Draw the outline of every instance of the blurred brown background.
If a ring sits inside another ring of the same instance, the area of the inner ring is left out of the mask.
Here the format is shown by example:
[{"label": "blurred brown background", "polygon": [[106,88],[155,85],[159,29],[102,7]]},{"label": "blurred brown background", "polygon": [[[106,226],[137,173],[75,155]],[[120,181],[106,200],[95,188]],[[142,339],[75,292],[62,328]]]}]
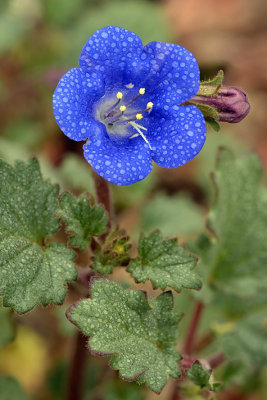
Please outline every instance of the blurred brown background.
[{"label": "blurred brown background", "polygon": [[[71,141],[61,133],[54,119],[51,100],[53,92],[59,79],[66,70],[77,65],[79,54],[84,43],[95,30],[108,25],[117,25],[136,32],[147,43],[152,40],[169,41],[182,45],[192,52],[199,62],[202,79],[212,78],[221,67],[225,72],[225,85],[241,87],[247,94],[252,107],[247,119],[236,125],[223,124],[220,132],[216,133],[209,129],[205,146],[195,160],[180,168],[169,170],[156,167],[145,181],[123,188],[112,187],[118,222],[136,238],[138,230],[149,231],[160,226],[165,235],[178,235],[181,240],[193,237],[204,229],[206,212],[212,200],[212,191],[209,175],[214,167],[217,148],[222,145],[227,146],[236,154],[242,154],[253,149],[258,152],[267,169],[267,0],[161,0],[0,0],[0,157],[10,162],[16,159],[27,159],[33,155],[38,156],[43,174],[61,185],[61,190],[71,190],[76,193],[93,190],[89,167],[82,157],[82,144]],[[60,385],[66,366],[64,354],[69,351],[69,339],[74,331],[64,319],[64,312],[36,308],[32,314],[14,319],[23,326],[13,347],[0,350],[0,372],[14,374],[30,393],[37,393],[40,399],[61,399]],[[128,393],[125,385],[122,389],[108,389],[107,400],[123,399],[140,400],[144,398],[134,390],[126,397],[120,393]],[[169,387],[159,396],[146,392],[145,399],[167,399]],[[90,390],[87,398],[98,400],[98,386],[94,396]],[[258,396],[248,394],[247,400],[260,400]],[[86,262],[82,256],[77,260],[82,267]],[[52,366],[54,370],[47,385],[47,377]],[[96,373],[90,370],[91,381],[91,387]],[[223,399],[235,399],[229,392]],[[102,366],[107,362],[95,361]],[[55,314],[59,320],[55,324]]]}]

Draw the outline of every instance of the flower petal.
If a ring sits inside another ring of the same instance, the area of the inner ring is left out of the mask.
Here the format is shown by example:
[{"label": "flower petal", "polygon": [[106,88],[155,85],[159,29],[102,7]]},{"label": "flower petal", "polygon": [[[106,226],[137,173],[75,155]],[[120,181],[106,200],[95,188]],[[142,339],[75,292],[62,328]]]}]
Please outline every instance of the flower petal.
[{"label": "flower petal", "polygon": [[93,112],[94,112],[93,104],[104,94],[103,79],[100,72],[92,71],[89,73],[79,68],[74,68],[67,72],[61,79],[58,84],[53,96],[53,107],[55,118],[59,126],[66,136],[74,140],[79,141],[84,140],[88,138],[92,130],[101,131],[105,128],[101,123],[94,120]]},{"label": "flower petal", "polygon": [[113,26],[109,26],[96,31],[87,41],[81,53],[79,61],[79,65],[87,69],[93,68],[101,70],[105,77],[107,85],[113,82],[121,82],[128,85],[136,77],[140,78],[140,58],[143,48],[142,42],[138,35],[125,29]]},{"label": "flower petal", "polygon": [[111,183],[122,186],[133,184],[145,178],[152,171],[152,162],[149,148],[141,137],[137,137],[129,140],[128,144],[124,146],[114,143],[105,135],[92,135],[84,146],[84,155],[86,159],[96,172]]},{"label": "flower petal", "polygon": [[154,93],[156,98],[161,97],[167,90],[176,90],[178,97],[178,104],[179,104],[192,98],[198,91],[200,81],[200,74],[197,62],[193,54],[186,49],[179,45],[160,42],[152,42],[144,47],[141,59],[146,63],[150,63],[150,72],[142,84],[150,93]]},{"label": "flower petal", "polygon": [[186,163],[195,157],[201,150],[205,142],[206,125],[203,115],[197,107],[189,105],[191,106],[175,106],[173,113],[169,115],[167,119],[163,118],[161,120],[157,118],[151,118],[148,128],[147,137],[152,148],[152,158],[159,166],[167,168],[175,168]]}]

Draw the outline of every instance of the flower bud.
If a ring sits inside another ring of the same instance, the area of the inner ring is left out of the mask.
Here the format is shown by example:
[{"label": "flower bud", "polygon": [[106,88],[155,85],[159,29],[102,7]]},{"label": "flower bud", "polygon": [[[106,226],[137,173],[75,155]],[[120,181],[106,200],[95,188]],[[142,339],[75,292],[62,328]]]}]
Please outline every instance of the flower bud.
[{"label": "flower bud", "polygon": [[221,121],[231,123],[237,123],[241,121],[248,113],[250,109],[250,105],[248,101],[247,95],[240,89],[234,87],[222,86],[217,93],[211,96],[201,96],[197,95],[191,99],[192,102],[206,105],[212,107],[217,111],[218,115],[218,120]]}]

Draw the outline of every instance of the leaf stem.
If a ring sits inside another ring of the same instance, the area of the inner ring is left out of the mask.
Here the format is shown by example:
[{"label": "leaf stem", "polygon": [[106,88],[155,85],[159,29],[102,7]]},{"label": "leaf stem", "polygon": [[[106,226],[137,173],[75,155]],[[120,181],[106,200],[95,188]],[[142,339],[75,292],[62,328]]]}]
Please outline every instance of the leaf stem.
[{"label": "leaf stem", "polygon": [[78,332],[75,338],[72,361],[69,375],[67,393],[66,400],[80,400],[82,397],[82,384],[85,370],[87,355],[89,354],[86,348],[87,337],[86,337],[80,332]]},{"label": "leaf stem", "polygon": [[194,347],[196,339],[196,334],[197,330],[204,307],[204,304],[200,301],[198,301],[195,306],[190,324],[187,333],[183,349],[183,353],[187,355],[191,355],[194,349]]}]

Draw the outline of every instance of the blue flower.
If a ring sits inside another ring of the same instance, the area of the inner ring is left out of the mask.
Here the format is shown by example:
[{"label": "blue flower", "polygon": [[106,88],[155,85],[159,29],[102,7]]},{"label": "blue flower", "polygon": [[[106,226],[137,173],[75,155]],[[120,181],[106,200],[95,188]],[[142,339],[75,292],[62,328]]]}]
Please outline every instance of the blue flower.
[{"label": "blue flower", "polygon": [[96,172],[107,180],[117,185],[129,185],[144,179],[152,170],[152,161],[165,168],[174,168],[185,164],[197,155],[205,142],[205,120],[198,108],[192,105],[179,105],[191,99],[197,92],[199,87],[199,68],[194,56],[186,49],[178,45],[159,42],[152,42],[143,47],[141,39],[135,34],[122,28],[112,26],[98,30],[86,43],[80,55],[79,68],[70,69],[60,80],[53,96],[53,105],[55,118],[62,131],[71,139],[77,141],[87,140],[84,146],[84,156]]}]

